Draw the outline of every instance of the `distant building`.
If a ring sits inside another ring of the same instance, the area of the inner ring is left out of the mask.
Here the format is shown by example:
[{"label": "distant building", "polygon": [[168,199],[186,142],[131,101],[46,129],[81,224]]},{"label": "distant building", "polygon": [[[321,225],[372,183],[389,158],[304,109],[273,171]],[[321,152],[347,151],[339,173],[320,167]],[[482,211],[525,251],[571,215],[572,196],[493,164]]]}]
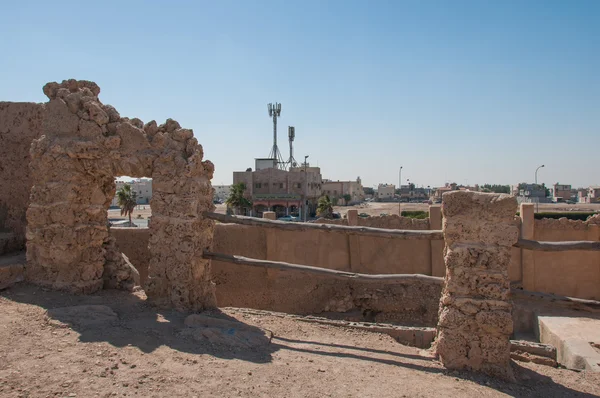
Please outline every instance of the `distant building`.
[{"label": "distant building", "polygon": [[571,200],[572,194],[572,190],[571,185],[566,185],[557,183],[553,185],[552,195],[553,193],[553,200],[557,202],[566,202],[567,200]]},{"label": "distant building", "polygon": [[[356,181],[333,181],[325,179],[322,182],[322,195],[328,195],[332,201],[336,202],[341,205],[347,205],[362,202],[365,198],[365,193],[359,176]],[[346,203],[347,194],[350,200]]]},{"label": "distant building", "polygon": [[395,185],[391,184],[380,184],[378,185],[377,194],[377,199],[381,201],[391,201],[394,199],[395,195]]},{"label": "distant building", "polygon": [[583,190],[579,191],[579,196],[578,198],[580,203],[596,203],[600,202],[600,186],[590,186],[587,190]]},{"label": "distant building", "polygon": [[[124,181],[120,180],[115,181],[116,185],[116,191],[122,188],[125,184],[129,184],[134,192],[136,193],[137,199],[137,203],[140,205],[149,204],[152,197],[152,179],[142,178],[128,181]],[[111,206],[118,206],[116,194],[111,203]]]},{"label": "distant building", "polygon": [[430,190],[429,188],[417,187],[413,185],[402,185],[400,188],[400,200],[409,202],[414,201],[421,201],[425,200],[429,198]]},{"label": "distant building", "polygon": [[217,200],[224,203],[229,196],[231,191],[231,185],[213,185],[214,191],[214,193],[213,200]]},{"label": "distant building", "polygon": [[292,167],[287,171],[272,167],[268,167],[268,159],[257,159],[257,171],[233,172],[233,184],[244,183],[246,187],[245,195],[252,203],[252,208],[242,210],[244,214],[260,217],[264,211],[275,211],[278,217],[290,214],[299,214],[302,204],[308,201],[308,213],[312,215],[316,212],[317,203],[322,191],[322,180],[320,168],[308,166]]},{"label": "distant building", "polygon": [[517,196],[518,203],[547,203],[551,201],[551,198],[548,198],[546,194],[546,187],[542,184],[520,183],[511,187],[512,194]]}]

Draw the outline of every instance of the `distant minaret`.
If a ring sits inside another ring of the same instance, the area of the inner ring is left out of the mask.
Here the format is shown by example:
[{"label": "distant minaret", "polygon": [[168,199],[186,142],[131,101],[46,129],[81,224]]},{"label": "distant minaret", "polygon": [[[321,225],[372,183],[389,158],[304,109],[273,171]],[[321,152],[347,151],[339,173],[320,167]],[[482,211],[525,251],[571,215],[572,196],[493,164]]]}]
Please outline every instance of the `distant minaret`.
[{"label": "distant minaret", "polygon": [[268,108],[269,116],[273,118],[273,146],[269,155],[269,158],[272,158],[274,163],[273,166],[275,168],[285,168],[285,163],[279,150],[277,144],[277,119],[281,113],[281,103],[274,103],[276,104],[269,103]]}]

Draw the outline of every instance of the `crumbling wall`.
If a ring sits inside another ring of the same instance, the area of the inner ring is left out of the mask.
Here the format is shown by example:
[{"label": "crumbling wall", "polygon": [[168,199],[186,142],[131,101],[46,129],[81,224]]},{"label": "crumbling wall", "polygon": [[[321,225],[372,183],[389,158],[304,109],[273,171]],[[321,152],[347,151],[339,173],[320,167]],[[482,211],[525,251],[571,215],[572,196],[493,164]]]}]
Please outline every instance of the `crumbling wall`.
[{"label": "crumbling wall", "polygon": [[468,368],[508,379],[513,378],[510,362],[510,337],[513,331],[513,323],[511,315],[510,286],[508,273],[512,247],[518,238],[519,232],[513,220],[517,207],[516,198],[505,195],[458,191],[444,194],[443,201],[446,277],[442,293],[435,351],[446,367],[455,369]]},{"label": "crumbling wall", "polygon": [[202,212],[213,210],[211,183],[213,164],[202,160],[203,153],[191,130],[182,128],[177,122],[170,119],[159,127],[154,120],[144,125],[141,120],[122,118],[113,106],[102,104],[98,97],[100,89],[94,82],[70,80],[44,85],[44,92],[49,98],[43,117],[42,136],[31,144],[31,174],[33,182],[30,205],[27,211],[27,279],[35,283],[79,293],[93,293],[104,286],[130,288],[135,281],[135,272],[125,259],[115,253],[116,246],[109,237],[107,226],[107,209],[115,193],[114,176],[153,177],[153,218],[150,228],[150,274],[146,291],[149,299],[157,305],[196,310],[214,306],[214,289],[210,280],[209,261],[202,259],[202,251],[211,246],[213,222],[201,218]]},{"label": "crumbling wall", "polygon": [[26,219],[26,211],[29,204],[31,181],[28,165],[30,161],[29,150],[33,139],[38,138],[41,132],[44,104],[26,103],[0,102],[0,180],[2,184],[0,191],[0,232],[11,232],[15,234],[7,251],[17,250],[24,247],[25,243]]}]

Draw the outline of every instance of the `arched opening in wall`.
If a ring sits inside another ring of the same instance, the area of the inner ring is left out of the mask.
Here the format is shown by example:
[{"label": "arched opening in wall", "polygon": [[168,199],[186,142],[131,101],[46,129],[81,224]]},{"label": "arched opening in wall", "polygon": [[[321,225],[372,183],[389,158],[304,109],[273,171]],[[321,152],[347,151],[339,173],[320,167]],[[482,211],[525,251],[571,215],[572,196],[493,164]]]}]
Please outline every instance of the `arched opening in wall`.
[{"label": "arched opening in wall", "polygon": [[298,206],[294,205],[291,205],[289,209],[290,215],[293,216],[298,217],[299,215],[299,213]]},{"label": "arched opening in wall", "polygon": [[118,250],[125,255],[130,263],[137,271],[139,275],[139,283],[141,287],[145,288],[148,277],[150,255],[148,249],[148,241],[150,237],[149,228],[152,216],[151,202],[152,194],[152,178],[135,178],[120,176],[115,179],[115,191],[109,208],[107,212],[110,229],[110,235],[115,239]]}]

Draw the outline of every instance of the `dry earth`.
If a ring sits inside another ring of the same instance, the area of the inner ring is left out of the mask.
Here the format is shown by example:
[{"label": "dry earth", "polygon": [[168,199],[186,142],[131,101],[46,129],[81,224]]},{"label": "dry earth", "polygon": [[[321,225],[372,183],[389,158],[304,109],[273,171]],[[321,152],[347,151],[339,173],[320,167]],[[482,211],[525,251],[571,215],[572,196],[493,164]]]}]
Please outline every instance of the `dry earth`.
[{"label": "dry earth", "polygon": [[[600,392],[600,375],[576,372],[527,363],[512,363],[519,382],[512,384],[465,372],[449,372],[423,351],[398,344],[390,336],[297,321],[277,314],[259,315],[239,309],[225,309],[215,315],[239,322],[240,328],[265,329],[273,333],[271,344],[264,336],[254,348],[238,348],[225,344],[217,345],[187,337],[184,314],[170,311],[156,311],[146,303],[143,291],[132,294],[116,291],[103,291],[95,296],[77,296],[44,290],[24,283],[0,293],[0,397],[94,397],[98,396],[189,397],[257,397],[489,397],[504,396],[537,397],[598,396]],[[46,316],[46,309],[81,305],[107,305],[117,316],[92,316],[88,313],[74,319],[64,315]]]}]

